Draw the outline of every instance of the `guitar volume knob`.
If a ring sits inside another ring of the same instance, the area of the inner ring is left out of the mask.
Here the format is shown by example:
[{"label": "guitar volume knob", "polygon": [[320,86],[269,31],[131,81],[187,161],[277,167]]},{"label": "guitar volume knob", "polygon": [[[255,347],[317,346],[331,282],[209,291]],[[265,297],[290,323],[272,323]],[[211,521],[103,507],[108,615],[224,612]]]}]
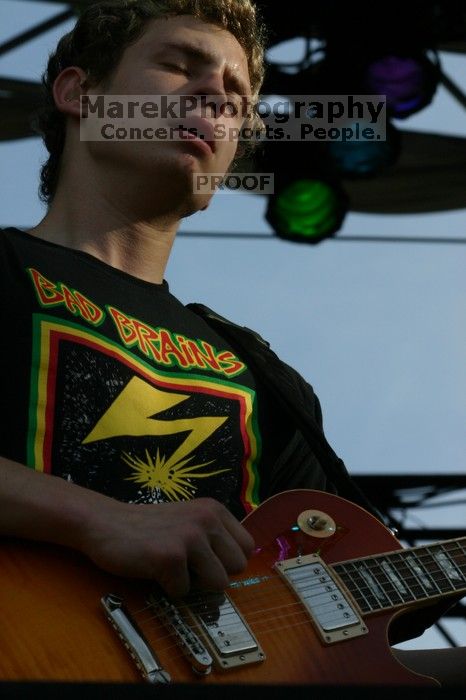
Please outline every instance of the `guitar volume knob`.
[{"label": "guitar volume knob", "polygon": [[298,516],[297,523],[301,531],[313,537],[324,538],[334,535],[336,531],[336,524],[332,517],[326,513],[316,510],[305,510]]}]

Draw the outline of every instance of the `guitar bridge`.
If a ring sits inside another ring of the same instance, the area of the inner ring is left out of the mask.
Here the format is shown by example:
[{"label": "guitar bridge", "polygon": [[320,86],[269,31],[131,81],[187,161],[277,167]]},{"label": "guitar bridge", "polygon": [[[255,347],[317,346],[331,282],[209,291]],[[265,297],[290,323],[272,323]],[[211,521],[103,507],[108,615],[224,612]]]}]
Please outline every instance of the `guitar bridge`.
[{"label": "guitar bridge", "polygon": [[162,594],[151,594],[148,599],[148,603],[154,610],[164,624],[175,637],[177,643],[185,656],[191,664],[193,671],[201,675],[208,675],[211,671],[212,659],[206,648],[199,638],[182,617],[177,607]]},{"label": "guitar bridge", "polygon": [[121,639],[137,666],[146,681],[152,684],[168,684],[171,680],[170,676],[161,665],[157,657],[150,647],[143,634],[129,614],[125,607],[121,598],[112,594],[107,594],[101,600],[104,610],[109,621]]},{"label": "guitar bridge", "polygon": [[214,662],[219,669],[227,669],[259,662],[265,660],[265,655],[250,629],[229,597],[225,594],[210,593],[190,596],[179,608],[162,595],[151,595],[149,601],[163,621],[175,634],[182,650],[197,673],[210,673],[210,667]]}]

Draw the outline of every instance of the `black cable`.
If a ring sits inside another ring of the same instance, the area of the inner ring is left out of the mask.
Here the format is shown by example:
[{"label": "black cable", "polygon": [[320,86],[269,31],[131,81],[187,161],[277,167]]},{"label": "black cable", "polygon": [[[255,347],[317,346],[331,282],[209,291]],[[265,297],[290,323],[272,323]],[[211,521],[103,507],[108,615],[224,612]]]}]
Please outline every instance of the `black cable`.
[{"label": "black cable", "polygon": [[[348,242],[368,242],[401,243],[426,243],[445,244],[466,244],[466,238],[417,237],[387,236],[365,236],[346,235],[342,236],[335,236],[325,239],[325,241]],[[198,231],[194,232],[184,231],[180,231],[177,235],[181,237],[204,238],[216,238],[253,240],[280,240],[272,233],[252,233],[226,232],[222,233],[216,232],[202,232]]]},{"label": "black cable", "polygon": [[19,34],[11,39],[0,45],[0,56],[18,47],[44,33],[67,20],[76,16],[74,10],[66,10],[59,13],[51,18],[40,23],[28,30]]},{"label": "black cable", "polygon": [[[365,236],[350,236],[331,237],[324,240],[328,241],[351,242],[367,242],[400,243],[434,243],[438,244],[447,243],[455,243],[466,244],[466,239],[455,238],[415,237],[405,237]],[[177,237],[186,238],[226,239],[247,240],[281,240],[272,233],[250,233],[228,232],[221,233],[215,232],[197,232],[181,231],[177,233]],[[32,228],[32,226],[22,226],[22,229],[27,230]],[[7,228],[12,224],[3,224],[0,228]]]}]

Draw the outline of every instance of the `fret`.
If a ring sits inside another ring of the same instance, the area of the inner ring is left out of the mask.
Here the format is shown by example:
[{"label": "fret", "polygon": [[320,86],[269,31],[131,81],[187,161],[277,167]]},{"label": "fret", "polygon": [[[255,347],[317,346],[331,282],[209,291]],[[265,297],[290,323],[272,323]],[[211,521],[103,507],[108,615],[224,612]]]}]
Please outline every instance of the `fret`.
[{"label": "fret", "polygon": [[381,608],[385,607],[387,603],[391,604],[391,600],[387,596],[386,590],[380,585],[374,570],[371,570],[370,564],[368,562],[364,562],[364,564],[359,567],[359,572],[366,582],[379,602]]},{"label": "fret", "polygon": [[460,558],[461,556],[462,563],[460,564],[460,568],[462,572],[463,576],[466,582],[466,541],[464,545],[460,542],[456,542],[458,543],[453,543],[458,545],[459,553]]},{"label": "fret", "polygon": [[452,564],[456,569],[463,583],[466,584],[466,551],[460,542],[450,541],[442,544],[443,550],[447,552],[449,559],[452,560]]},{"label": "fret", "polygon": [[439,586],[437,582],[430,569],[426,565],[425,557],[422,556],[424,551],[423,549],[412,550],[412,555],[414,558],[418,567],[420,568],[423,573],[424,580],[428,580],[428,588],[429,590],[427,598],[432,598],[442,593],[442,589]]},{"label": "fret", "polygon": [[334,565],[333,568],[339,576],[359,606],[361,612],[371,612],[375,610],[379,610],[381,607],[377,600],[364,580],[360,575],[358,570],[354,562],[348,562],[344,564]]},{"label": "fret", "polygon": [[332,567],[354,598],[363,613],[368,613],[402,606],[407,603],[434,598],[466,589],[466,537],[459,541],[452,541],[381,554],[336,564]]},{"label": "fret", "polygon": [[422,553],[423,550],[419,549],[420,550],[412,550],[412,555],[416,561],[417,565],[423,573],[424,580],[427,580],[429,584],[429,593],[428,597],[432,597],[437,595],[442,592],[435,580],[431,575],[429,570],[427,569],[422,560],[418,555],[418,553]]},{"label": "fret", "polygon": [[386,604],[382,607],[387,608],[393,607],[403,602],[403,599],[390,577],[389,572],[384,565],[385,561],[384,558],[377,557],[367,561],[371,571],[381,586],[384,592],[386,600]]},{"label": "fret", "polygon": [[[347,570],[347,565],[342,564],[334,567],[333,568],[340,578],[346,587],[358,604],[361,609],[365,609],[365,606],[367,606],[367,602],[365,598],[358,588],[351,575]],[[348,566],[352,566],[351,564]]]},{"label": "fret", "polygon": [[460,569],[456,565],[449,555],[449,551],[441,544],[438,549],[434,554],[435,559],[446,575],[454,589],[461,589],[464,585],[465,582],[464,577]]},{"label": "fret", "polygon": [[434,552],[438,552],[439,547],[426,547],[421,550],[421,555],[424,567],[432,578],[441,593],[447,593],[456,590],[437,561],[434,555]]},{"label": "fret", "polygon": [[415,567],[414,559],[405,552],[397,552],[390,555],[395,564],[397,569],[401,576],[412,597],[412,600],[418,600],[426,597],[426,590],[419,579]]},{"label": "fret", "polygon": [[399,553],[394,553],[380,559],[379,565],[381,572],[381,576],[385,578],[388,588],[393,592],[391,598],[394,605],[400,602],[409,602],[419,599],[414,588],[415,584],[409,567],[405,564],[404,559]]},{"label": "fret", "polygon": [[395,591],[403,602],[413,601],[413,596],[403,582],[395,568],[393,567],[393,563],[394,563],[390,557],[386,557],[388,558],[382,560],[382,567],[393,586]]},{"label": "fret", "polygon": [[437,591],[430,579],[423,570],[418,562],[417,558],[414,553],[410,552],[406,555],[406,560],[408,563],[411,571],[414,575],[419,584],[419,586],[424,595],[421,595],[421,597],[429,597]]}]

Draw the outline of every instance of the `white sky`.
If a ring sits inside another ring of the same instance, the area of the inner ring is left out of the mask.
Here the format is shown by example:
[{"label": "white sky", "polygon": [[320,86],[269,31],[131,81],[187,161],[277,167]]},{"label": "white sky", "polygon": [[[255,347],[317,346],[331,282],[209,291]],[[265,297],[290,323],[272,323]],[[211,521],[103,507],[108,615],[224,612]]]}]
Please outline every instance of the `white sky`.
[{"label": "white sky", "polygon": [[[331,240],[314,247],[283,242],[274,238],[264,217],[265,199],[248,195],[219,193],[208,211],[183,222],[182,231],[262,232],[264,240],[212,240],[184,237],[178,239],[166,276],[172,291],[183,301],[201,301],[224,315],[259,331],[282,358],[297,368],[314,387],[322,401],[327,437],[352,473],[465,473],[466,377],[466,245],[451,245],[336,242]],[[37,198],[38,168],[46,153],[37,138],[0,144],[0,225],[27,227],[40,221],[44,212]],[[436,214],[408,216],[348,215],[340,235],[376,235],[465,237],[466,210]],[[61,35],[74,24],[70,22],[0,58],[0,75],[34,80],[39,79],[47,57]],[[466,113],[442,87],[431,106],[397,126],[466,137]],[[50,3],[0,0],[0,43],[66,7]],[[466,57],[442,54],[443,70],[466,90]],[[442,513],[428,512],[429,524],[447,525],[448,516],[456,526],[465,526],[466,518],[462,509],[449,509]],[[434,629],[413,646],[444,646]],[[291,61],[302,54],[299,41],[285,47],[281,54]],[[449,623],[459,641],[466,644],[466,625]]]}]

